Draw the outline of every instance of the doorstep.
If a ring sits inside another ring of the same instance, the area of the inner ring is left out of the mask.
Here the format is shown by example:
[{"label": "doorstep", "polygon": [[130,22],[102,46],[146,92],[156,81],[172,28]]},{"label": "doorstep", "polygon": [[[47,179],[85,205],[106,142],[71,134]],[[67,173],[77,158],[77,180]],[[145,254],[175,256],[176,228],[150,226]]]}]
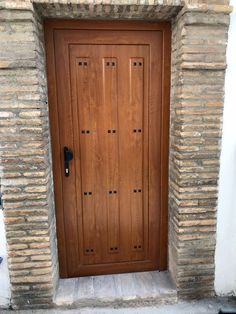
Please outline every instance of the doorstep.
[{"label": "doorstep", "polygon": [[167,303],[172,304],[177,302],[177,291],[172,283],[168,272],[151,271],[149,272],[143,272],[107,275],[82,277],[69,279],[60,279],[58,288],[54,302],[56,306],[69,308],[90,307],[103,307],[110,306],[115,307],[138,306],[162,304]]}]

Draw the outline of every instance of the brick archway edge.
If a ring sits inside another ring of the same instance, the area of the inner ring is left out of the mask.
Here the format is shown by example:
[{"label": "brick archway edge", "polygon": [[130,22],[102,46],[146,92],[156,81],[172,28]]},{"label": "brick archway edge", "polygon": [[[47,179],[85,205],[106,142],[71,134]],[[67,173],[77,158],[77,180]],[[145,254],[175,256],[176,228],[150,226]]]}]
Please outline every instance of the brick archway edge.
[{"label": "brick archway edge", "polygon": [[172,22],[172,50],[170,123],[169,202],[169,270],[181,297],[211,296],[214,292],[214,261],[217,197],[222,120],[224,97],[224,80],[226,64],[225,60],[230,8],[227,0],[189,1],[174,0],[122,1],[96,1],[60,0],[56,1],[42,0],[7,0],[0,3],[1,32],[0,39],[0,78],[1,82],[0,93],[1,100],[0,113],[0,154],[1,188],[5,220],[9,259],[9,265],[13,308],[40,308],[53,306],[53,299],[58,280],[58,266],[50,140],[43,30],[43,18],[48,17],[60,18],[167,20]]}]

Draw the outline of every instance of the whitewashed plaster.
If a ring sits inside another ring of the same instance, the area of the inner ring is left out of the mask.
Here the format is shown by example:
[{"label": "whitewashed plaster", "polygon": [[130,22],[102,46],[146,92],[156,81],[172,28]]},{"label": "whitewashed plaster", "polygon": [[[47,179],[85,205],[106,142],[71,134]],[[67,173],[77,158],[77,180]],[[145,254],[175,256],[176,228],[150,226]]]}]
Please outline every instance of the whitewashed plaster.
[{"label": "whitewashed plaster", "polygon": [[236,295],[236,0],[231,0],[231,4],[234,6],[234,10],[231,15],[231,19],[229,33],[229,39],[227,51],[227,59],[228,67],[226,72],[225,93],[225,101],[223,123],[223,129],[222,148],[220,173],[219,198],[217,220],[217,240],[215,260],[215,264],[216,268],[215,273],[215,290],[218,295]]},{"label": "whitewashed plaster", "polygon": [[10,286],[8,268],[7,262],[6,241],[4,224],[3,219],[3,213],[0,206],[0,255],[3,259],[2,263],[0,265],[0,308],[4,307],[8,307],[10,300]]}]

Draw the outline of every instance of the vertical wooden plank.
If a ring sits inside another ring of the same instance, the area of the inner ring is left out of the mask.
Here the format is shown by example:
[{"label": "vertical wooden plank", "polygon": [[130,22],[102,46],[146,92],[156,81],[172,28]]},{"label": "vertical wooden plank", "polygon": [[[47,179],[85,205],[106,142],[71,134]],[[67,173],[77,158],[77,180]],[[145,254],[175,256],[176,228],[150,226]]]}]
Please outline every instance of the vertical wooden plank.
[{"label": "vertical wooden plank", "polygon": [[143,146],[144,123],[143,119],[144,111],[144,59],[139,57],[139,54],[137,50],[137,57],[130,58],[129,63],[129,105],[132,112],[132,120],[131,125],[132,129],[128,130],[131,134],[130,161],[130,174],[132,187],[131,194],[131,243],[130,243],[132,252],[131,256],[132,260],[138,260],[143,258],[144,246],[144,201],[143,197],[144,193],[144,184],[143,179],[144,173],[143,164],[144,150],[143,152],[144,144]]},{"label": "vertical wooden plank", "polygon": [[103,71],[102,75],[103,89],[103,100],[105,108],[104,116],[105,118],[104,124],[105,130],[106,154],[106,174],[107,216],[107,251],[109,256],[106,261],[114,261],[119,260],[120,245],[119,236],[120,230],[119,207],[119,199],[120,195],[118,177],[119,173],[118,156],[118,135],[119,131],[118,126],[118,117],[117,113],[118,109],[118,98],[117,69],[119,65],[117,58],[111,56],[114,52],[112,54],[112,47],[106,47],[103,55],[109,56],[103,58]]},{"label": "vertical wooden plank", "polygon": [[83,46],[81,45],[76,58],[77,84],[77,101],[79,121],[79,131],[80,153],[81,164],[80,168],[81,176],[81,192],[80,190],[82,201],[82,208],[78,209],[82,211],[82,221],[79,227],[82,228],[83,246],[79,248],[82,258],[83,264],[93,264],[99,254],[96,235],[95,237],[97,225],[95,210],[95,185],[94,181],[95,169],[95,157],[94,153],[96,125],[94,118],[93,110],[96,105],[96,96],[93,81],[95,78],[94,61],[94,57],[89,50],[89,46]]},{"label": "vertical wooden plank", "polygon": [[[119,82],[120,86],[119,91],[119,115],[120,141],[119,145],[120,167],[120,184],[122,192],[120,197],[122,224],[122,235],[125,254],[126,258],[133,260],[141,260],[145,258],[146,251],[144,247],[144,242],[148,238],[144,235],[148,230],[148,211],[146,199],[143,194],[148,192],[146,177],[148,163],[144,159],[148,159],[148,150],[144,151],[144,139],[148,134],[147,113],[144,114],[144,99],[146,106],[145,113],[148,109],[146,94],[144,98],[144,65],[145,47],[138,46],[126,47],[120,48],[120,55],[122,62],[120,69],[120,77],[123,78]],[[144,124],[144,118],[146,119]]]},{"label": "vertical wooden plank", "polygon": [[119,67],[118,70],[118,118],[119,140],[119,175],[120,197],[120,212],[121,232],[120,236],[122,252],[122,259],[127,261],[130,259],[131,225],[131,197],[132,185],[130,175],[130,145],[132,145],[132,132],[131,134],[132,127],[131,123],[132,119],[132,112],[129,106],[129,56],[127,56],[127,50],[124,46],[120,46],[118,52]]},{"label": "vertical wooden plank", "polygon": [[108,240],[107,236],[108,232],[108,216],[107,195],[108,191],[107,184],[108,170],[107,165],[108,161],[107,148],[107,111],[106,104],[103,98],[103,78],[102,80],[103,72],[103,58],[108,48],[107,46],[100,45],[95,48],[90,48],[95,50],[96,58],[96,78],[94,84],[96,91],[96,106],[94,109],[94,117],[96,125],[96,144],[94,154],[95,152],[95,177],[94,175],[95,183],[95,201],[96,199],[95,207],[95,211],[97,222],[97,239],[99,242],[100,258],[99,262],[104,264],[107,260],[107,252]]}]

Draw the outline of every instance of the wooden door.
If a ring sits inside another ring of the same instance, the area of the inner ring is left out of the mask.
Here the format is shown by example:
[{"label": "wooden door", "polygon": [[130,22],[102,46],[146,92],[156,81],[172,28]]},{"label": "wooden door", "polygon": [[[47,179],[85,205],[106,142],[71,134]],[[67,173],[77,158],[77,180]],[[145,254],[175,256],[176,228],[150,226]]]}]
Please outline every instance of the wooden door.
[{"label": "wooden door", "polygon": [[[169,24],[149,24],[141,23],[141,30],[137,30],[138,23],[66,22],[46,21],[46,39],[49,92],[49,102],[53,155],[54,182],[60,271],[62,277],[157,269],[165,269],[166,265],[167,211],[168,117],[169,51]],[[68,151],[73,153],[73,160],[67,160]]]}]

